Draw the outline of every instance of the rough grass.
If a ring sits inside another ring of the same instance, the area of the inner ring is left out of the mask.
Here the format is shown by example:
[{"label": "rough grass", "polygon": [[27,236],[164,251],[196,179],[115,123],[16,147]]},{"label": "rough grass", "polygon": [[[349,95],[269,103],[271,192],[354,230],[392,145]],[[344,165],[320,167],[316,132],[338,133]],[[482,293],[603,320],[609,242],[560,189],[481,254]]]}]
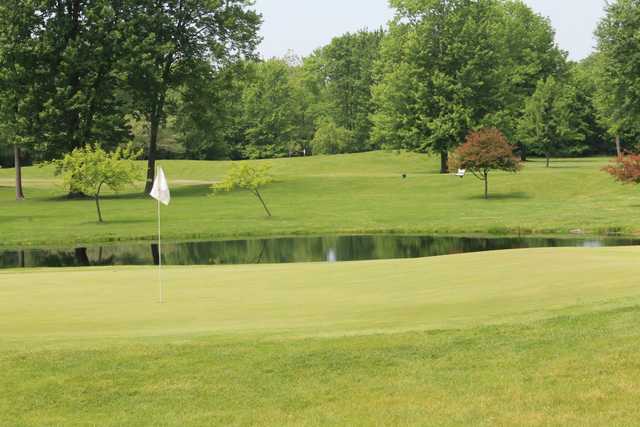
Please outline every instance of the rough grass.
[{"label": "rough grass", "polygon": [[0,273],[0,425],[276,425],[636,425],[640,419],[639,387],[640,291],[632,277],[638,277],[640,248],[608,249],[543,249],[474,254],[425,259],[332,264],[174,268],[166,270],[168,303],[156,304],[155,271],[151,268],[9,271]]},{"label": "rough grass", "polygon": [[[277,182],[265,189],[264,196],[274,214],[274,218],[267,219],[258,201],[245,192],[210,197],[209,184],[225,176],[230,162],[162,161],[172,185],[174,200],[171,206],[163,211],[165,236],[172,240],[276,235],[374,233],[507,233],[564,234],[579,230],[586,233],[600,234],[613,232],[635,234],[640,230],[636,219],[640,201],[640,194],[636,188],[617,184],[601,170],[607,158],[556,160],[548,170],[541,161],[528,162],[523,172],[517,175],[497,173],[490,177],[490,201],[482,200],[482,183],[471,176],[463,180],[437,174],[437,160],[427,156],[405,153],[376,152],[363,154],[276,160],[270,161]],[[20,203],[13,201],[12,170],[0,170],[0,246],[90,243],[120,240],[153,239],[155,235],[155,203],[136,191],[119,195],[108,195],[102,205],[107,224],[97,224],[94,202],[90,200],[65,200],[63,191],[52,177],[51,168],[25,168],[25,184],[28,200]]]}]

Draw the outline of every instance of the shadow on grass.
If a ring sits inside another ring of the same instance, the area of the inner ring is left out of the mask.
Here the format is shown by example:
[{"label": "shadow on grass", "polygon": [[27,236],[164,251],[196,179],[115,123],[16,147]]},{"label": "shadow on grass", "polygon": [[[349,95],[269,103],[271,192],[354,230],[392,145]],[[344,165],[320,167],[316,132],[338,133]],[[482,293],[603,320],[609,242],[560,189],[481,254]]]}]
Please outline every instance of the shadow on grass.
[{"label": "shadow on grass", "polygon": [[153,219],[124,219],[112,220],[106,219],[104,223],[102,223],[106,225],[113,224],[145,224],[150,223],[155,224],[156,222],[155,218],[151,218]]},{"label": "shadow on grass", "polygon": [[[489,193],[488,200],[520,200],[531,199],[531,197],[528,193],[522,192],[513,192],[509,193],[499,193],[493,194]],[[468,196],[468,200],[486,200],[483,194],[469,197]]]},{"label": "shadow on grass", "polygon": [[2,215],[1,217],[0,215],[0,224],[4,224],[15,221],[24,220],[31,221],[34,217],[34,215],[16,216],[6,216]]},{"label": "shadow on grass", "polygon": [[[549,168],[544,167],[544,169],[569,169],[584,168],[585,166],[597,164],[598,165],[602,164],[605,159],[601,158],[574,158],[551,159],[550,163]],[[546,159],[529,159],[522,164],[524,165],[539,165],[546,166]]]},{"label": "shadow on grass", "polygon": [[[210,186],[206,184],[202,185],[182,186],[171,188],[170,190],[172,198],[193,197],[201,197],[210,194]],[[139,192],[141,193],[131,193],[109,194],[100,198],[104,200],[131,200],[152,199],[147,193]]]},{"label": "shadow on grass", "polygon": [[138,224],[148,224],[152,223],[155,224],[155,219],[121,219],[111,220],[107,217],[102,223],[97,220],[93,221],[89,221],[81,223],[81,225],[94,225],[103,226],[115,225]]},{"label": "shadow on grass", "polygon": [[210,185],[204,184],[205,185],[182,186],[171,190],[172,196],[179,197],[200,197],[209,196],[211,193]]},{"label": "shadow on grass", "polygon": [[[171,189],[172,198],[189,197],[201,197],[209,195],[211,193],[209,185],[197,185],[193,186],[182,186]],[[125,193],[101,195],[100,199],[104,201],[115,200],[139,200],[152,199],[149,195],[142,192],[128,192],[130,193]],[[66,195],[59,195],[41,199],[45,201],[55,201],[59,202],[85,200],[86,201],[93,201],[93,197],[78,197],[70,198]]]},{"label": "shadow on grass", "polygon": [[547,170],[554,170],[573,169],[584,169],[586,168],[582,165],[554,165],[552,164],[551,166],[547,168],[545,167],[542,169]]}]

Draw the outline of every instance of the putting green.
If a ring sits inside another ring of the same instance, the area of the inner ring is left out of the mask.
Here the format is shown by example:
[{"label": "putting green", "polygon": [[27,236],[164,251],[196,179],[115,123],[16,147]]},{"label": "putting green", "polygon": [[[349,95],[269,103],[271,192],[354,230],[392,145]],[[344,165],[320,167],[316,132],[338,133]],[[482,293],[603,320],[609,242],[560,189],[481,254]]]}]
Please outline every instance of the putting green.
[{"label": "putting green", "polygon": [[325,336],[470,327],[488,324],[520,322],[633,304],[640,301],[640,287],[635,278],[640,276],[640,248],[605,248],[601,249],[539,249],[470,254],[423,259],[325,264],[304,264],[214,267],[169,267],[163,273],[167,302],[159,305],[156,270],[152,268],[88,268],[84,269],[9,271],[0,272],[0,337],[19,340],[43,339],[198,335]]}]

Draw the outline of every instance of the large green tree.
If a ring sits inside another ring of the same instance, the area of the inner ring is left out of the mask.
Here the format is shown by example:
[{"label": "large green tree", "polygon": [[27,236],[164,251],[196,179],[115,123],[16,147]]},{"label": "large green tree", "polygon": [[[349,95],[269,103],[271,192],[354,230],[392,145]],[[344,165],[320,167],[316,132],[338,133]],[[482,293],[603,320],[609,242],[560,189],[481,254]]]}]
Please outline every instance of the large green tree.
[{"label": "large green tree", "polygon": [[526,102],[524,113],[519,122],[518,133],[519,138],[528,148],[533,153],[543,155],[546,159],[546,166],[550,167],[550,158],[561,153],[580,151],[583,147],[578,146],[586,140],[586,126],[584,118],[576,108],[577,102],[577,94],[574,86],[551,76],[539,82],[535,92]]},{"label": "large green tree", "polygon": [[535,12],[523,2],[509,0],[498,4],[495,18],[498,22],[495,28],[496,34],[502,42],[504,49],[501,59],[495,66],[499,68],[502,75],[499,98],[500,104],[496,106],[496,111],[486,118],[483,124],[497,127],[506,134],[507,139],[517,143],[522,159],[526,159],[526,146],[516,140],[518,122],[524,111],[525,102],[535,91],[539,80],[544,79],[551,75],[559,75],[566,72],[566,53],[559,49],[555,41],[555,32],[549,20]]},{"label": "large green tree", "polygon": [[177,142],[184,147],[186,156],[191,159],[208,160],[214,160],[242,157],[237,153],[237,148],[243,141],[242,134],[242,115],[243,111],[242,94],[247,81],[249,67],[247,63],[241,62],[236,64],[230,64],[219,70],[202,70],[210,73],[210,78],[204,79],[198,78],[183,86],[177,103],[175,112],[177,136]]},{"label": "large green tree", "polygon": [[122,72],[125,38],[124,27],[132,7],[123,0],[51,0],[43,3],[38,12],[42,17],[45,26],[40,41],[42,45],[41,57],[48,74],[47,87],[42,88],[46,98],[39,115],[42,128],[42,136],[39,140],[39,150],[46,159],[55,158],[90,143],[99,143],[106,147],[113,147],[129,139],[130,133],[127,118],[128,107],[122,84]]},{"label": "large green tree", "polygon": [[378,108],[373,117],[375,125],[373,134],[374,140],[386,146],[441,154],[441,172],[448,172],[447,161],[449,151],[461,143],[470,130],[485,125],[500,126],[510,136],[515,133],[515,128],[525,100],[533,91],[538,80],[557,70],[563,64],[564,56],[553,43],[554,33],[547,21],[536,15],[522,3],[496,0],[392,0],[391,5],[396,8],[396,17],[390,25],[389,35],[383,43],[379,82],[374,89],[374,98]]},{"label": "large green tree", "polygon": [[293,122],[294,128],[292,136],[294,143],[294,148],[295,154],[306,154],[311,152],[311,142],[317,127],[319,118],[322,114],[321,89],[317,83],[317,76],[306,66],[306,62],[304,62],[298,58],[294,58],[289,64],[293,66],[290,76],[290,84],[291,92],[294,104],[293,117]]},{"label": "large green tree", "polygon": [[568,76],[568,80],[575,90],[576,99],[572,107],[576,113],[580,118],[579,122],[581,126],[580,132],[585,136],[584,141],[574,146],[573,154],[610,154],[613,150],[613,145],[610,141],[606,126],[603,122],[599,113],[597,95],[599,88],[598,65],[597,55],[592,55],[577,63],[570,64]]},{"label": "large green tree", "polygon": [[366,150],[372,148],[370,137],[372,126],[370,117],[374,110],[371,89],[374,83],[374,65],[379,57],[381,44],[384,34],[382,30],[372,31],[363,30],[356,33],[349,33],[333,39],[330,44],[315,51],[310,57],[305,60],[305,67],[312,76],[319,88],[320,102],[318,113],[324,120],[329,119],[338,126],[352,132],[354,136],[349,151],[353,152]]},{"label": "large green tree", "polygon": [[43,68],[41,58],[41,41],[44,20],[37,12],[42,4],[35,0],[8,0],[0,3],[0,142],[6,147],[13,147],[13,160],[16,176],[16,199],[20,200],[24,198],[22,183],[22,160],[24,148],[32,148],[41,133],[39,114],[43,101],[42,97],[46,79],[43,75]]},{"label": "large green tree", "polygon": [[243,109],[244,143],[242,147],[242,153],[244,158],[260,158],[285,157],[293,150],[295,142],[295,112],[297,108],[291,84],[293,68],[288,62],[282,59],[272,59],[267,61],[252,64],[252,75],[249,82],[245,88],[242,95]]},{"label": "large green tree", "polygon": [[252,2],[248,0],[126,0],[131,4],[125,32],[128,36],[125,41],[129,61],[126,68],[129,92],[133,101],[134,110],[149,123],[149,134],[147,178],[145,191],[150,191],[154,179],[159,129],[166,118],[169,91],[180,89],[183,85],[211,78],[211,71],[253,54],[259,39],[257,33],[261,20],[260,16],[250,9]]},{"label": "large green tree", "polygon": [[600,23],[596,33],[598,41],[598,61],[599,79],[597,103],[603,122],[606,126],[610,135],[615,139],[619,156],[621,153],[620,138],[629,135],[637,135],[640,121],[640,58],[637,53],[640,49],[640,2],[636,0],[615,0],[607,4],[605,16]]},{"label": "large green tree", "polygon": [[390,25],[390,32],[383,45],[382,79],[373,92],[378,108],[374,117],[374,140],[386,146],[424,152],[432,152],[441,154],[441,172],[448,172],[448,152],[463,141],[468,132],[494,110],[500,91],[501,76],[496,65],[500,63],[503,49],[496,35],[496,2],[492,0],[453,0],[449,1],[423,0],[391,0],[391,4],[396,10],[396,17]]}]

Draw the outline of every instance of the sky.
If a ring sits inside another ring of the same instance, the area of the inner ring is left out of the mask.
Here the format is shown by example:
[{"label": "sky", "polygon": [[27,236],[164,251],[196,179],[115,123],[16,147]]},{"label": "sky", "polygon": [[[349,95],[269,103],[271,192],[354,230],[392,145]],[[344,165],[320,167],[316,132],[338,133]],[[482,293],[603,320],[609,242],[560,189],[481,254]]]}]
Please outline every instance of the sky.
[{"label": "sky", "polygon": [[[393,11],[387,6],[387,0],[256,0],[256,9],[263,14],[264,21],[261,33],[263,40],[259,50],[263,58],[286,55],[290,49],[294,54],[306,56],[317,48],[329,43],[332,38],[348,32],[364,28],[374,29],[384,25],[393,17]],[[557,34],[557,40],[561,48],[569,52],[570,59],[577,60],[583,59],[591,53],[595,44],[593,33],[603,13],[605,0],[525,0],[536,12],[550,18]]]}]

